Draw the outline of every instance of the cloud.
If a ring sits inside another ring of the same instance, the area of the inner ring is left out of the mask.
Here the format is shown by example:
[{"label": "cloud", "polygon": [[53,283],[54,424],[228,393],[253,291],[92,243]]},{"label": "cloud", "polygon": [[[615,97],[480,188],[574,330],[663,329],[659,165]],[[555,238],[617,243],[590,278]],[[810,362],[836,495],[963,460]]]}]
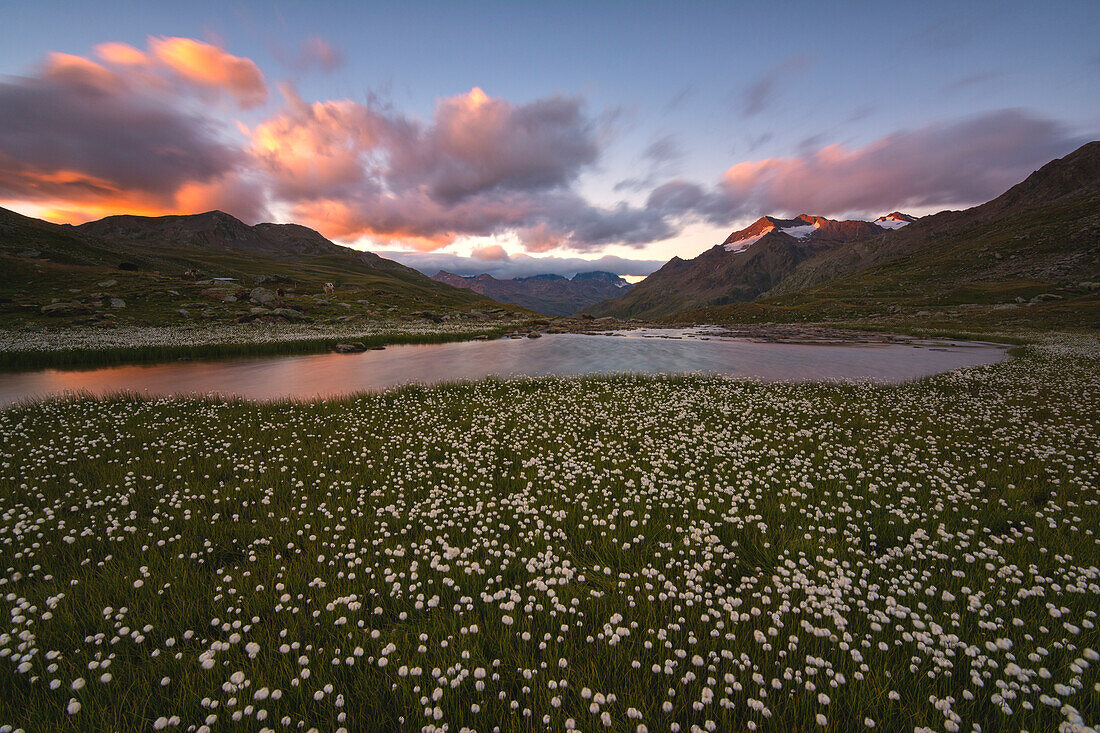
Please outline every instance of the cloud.
[{"label": "cloud", "polygon": [[998,71],[986,71],[988,72],[975,73],[962,77],[944,85],[943,91],[949,93],[954,93],[968,90],[973,87],[983,85],[998,79],[1004,77],[1004,72]]},{"label": "cloud", "polygon": [[224,200],[242,217],[252,219],[264,212],[262,193],[254,184],[245,183],[239,170],[246,160],[242,152],[224,141],[216,124],[194,113],[183,111],[143,82],[90,60],[62,54],[51,54],[36,75],[0,81],[0,196],[3,200],[33,202],[54,210],[57,218],[76,219],[123,211],[139,213],[164,213],[185,210],[196,202]]},{"label": "cloud", "polygon": [[718,187],[718,196],[723,199],[730,214],[813,212],[824,216],[851,212],[871,213],[898,207],[922,207],[976,203],[993,198],[1054,157],[1065,154],[1083,143],[1061,124],[1020,110],[1007,109],[891,134],[857,149],[836,143],[798,157],[768,159],[739,163],[726,170]]},{"label": "cloud", "polygon": [[768,69],[744,91],[742,99],[742,114],[746,117],[753,116],[763,111],[773,102],[777,87],[783,80],[803,71],[811,65],[809,58],[802,55],[796,55],[788,58]]},{"label": "cloud", "polygon": [[604,271],[626,276],[630,275],[645,276],[658,269],[664,264],[664,260],[635,260],[609,256],[593,259],[548,256],[534,257],[524,254],[515,254],[497,258],[479,258],[475,252],[474,257],[463,257],[455,254],[436,252],[431,253],[379,250],[378,254],[414,268],[430,276],[441,270],[465,276],[470,276],[487,273],[499,279],[507,279],[542,274],[557,274],[569,277],[579,272]]},{"label": "cloud", "polygon": [[306,103],[290,88],[284,88],[285,105],[277,114],[249,131],[252,155],[268,177],[277,196],[288,199],[293,216],[333,237],[350,238],[368,236],[379,242],[400,242],[424,252],[440,248],[464,235],[488,236],[515,230],[529,251],[541,252],[564,246],[583,251],[610,243],[641,245],[673,235],[675,230],[657,214],[629,206],[595,207],[570,189],[580,173],[598,159],[597,126],[585,114],[581,99],[556,96],[519,105],[491,97],[476,86],[469,93],[440,100],[431,121],[422,122],[389,109],[345,100]]},{"label": "cloud", "polygon": [[295,56],[287,62],[292,68],[302,71],[313,69],[319,69],[325,71],[331,71],[343,65],[345,59],[343,52],[324,39],[318,36],[310,36],[302,41]]},{"label": "cloud", "polygon": [[615,192],[625,190],[639,192],[651,189],[659,179],[666,178],[676,170],[677,165],[684,155],[682,148],[675,136],[668,134],[654,140],[641,153],[640,160],[645,167],[643,174],[618,181],[614,187]]},{"label": "cloud", "polygon": [[268,90],[262,72],[252,60],[234,55],[215,45],[189,38],[175,37],[149,37],[147,52],[124,43],[108,42],[97,45],[94,49],[96,56],[107,65],[113,67],[117,76],[133,86],[143,86],[149,89],[167,90],[173,85],[210,97],[224,94],[233,98],[241,108],[255,107],[267,100]]},{"label": "cloud", "polygon": [[471,255],[473,259],[483,261],[507,261],[511,258],[502,245],[493,244],[477,248],[472,251]]},{"label": "cloud", "polygon": [[242,107],[252,107],[265,102],[268,93],[262,72],[252,60],[235,56],[214,45],[188,38],[170,37],[149,38],[150,53],[156,61],[175,72],[182,79],[198,87],[231,94]]}]

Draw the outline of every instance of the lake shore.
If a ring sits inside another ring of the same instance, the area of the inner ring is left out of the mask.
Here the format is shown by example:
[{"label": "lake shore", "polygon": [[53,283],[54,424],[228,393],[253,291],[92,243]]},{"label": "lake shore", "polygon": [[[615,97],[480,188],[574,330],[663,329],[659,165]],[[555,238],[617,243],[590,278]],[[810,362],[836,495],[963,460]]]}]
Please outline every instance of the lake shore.
[{"label": "lake shore", "polygon": [[[212,359],[330,352],[340,344],[359,344],[365,349],[398,344],[433,343],[551,333],[603,333],[626,330],[694,328],[702,324],[660,321],[646,322],[635,320],[507,316],[492,319],[439,322],[425,319],[381,320],[368,323],[340,324],[223,324],[168,326],[61,326],[49,328],[0,329],[0,371],[18,371],[30,369],[160,363],[179,360]],[[1025,343],[1029,335],[985,330],[913,329],[897,324],[812,324],[726,324],[714,326],[716,335],[776,343],[908,343],[921,338],[945,338],[1015,344]]]}]

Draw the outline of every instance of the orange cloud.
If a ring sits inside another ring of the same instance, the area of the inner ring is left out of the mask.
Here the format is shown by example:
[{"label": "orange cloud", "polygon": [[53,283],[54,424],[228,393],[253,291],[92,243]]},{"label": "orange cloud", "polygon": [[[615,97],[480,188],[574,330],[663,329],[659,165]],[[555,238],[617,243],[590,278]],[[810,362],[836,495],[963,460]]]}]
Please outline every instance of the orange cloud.
[{"label": "orange cloud", "polygon": [[380,120],[364,107],[348,100],[305,103],[289,87],[282,89],[289,106],[284,112],[260,124],[253,131],[243,130],[251,137],[251,153],[277,177],[283,193],[293,195],[305,191],[321,191],[356,183],[364,178],[365,172],[361,155],[370,151],[379,144],[382,134]]},{"label": "orange cloud", "polygon": [[219,47],[193,39],[176,37],[162,37],[149,39],[150,52],[157,60],[194,85],[226,92],[234,96],[242,107],[255,106],[265,101],[268,93],[262,72],[252,60],[230,54]]},{"label": "orange cloud", "polygon": [[265,214],[259,189],[233,173],[212,181],[187,181],[175,191],[160,196],[143,190],[123,188],[112,182],[72,170],[30,172],[24,169],[21,173],[25,187],[23,196],[0,199],[0,206],[33,210],[38,217],[57,223],[77,224],[116,214],[130,214],[148,216],[196,213],[220,208],[247,221],[256,221]]},{"label": "orange cloud", "polygon": [[306,224],[332,239],[351,239],[365,236],[379,243],[396,243],[423,252],[432,252],[453,243],[457,235],[454,231],[435,234],[424,234],[409,226],[371,223],[359,208],[339,200],[327,199],[299,203],[293,207],[293,220]]},{"label": "orange cloud", "polygon": [[124,66],[138,66],[147,64],[151,61],[145,53],[128,44],[117,42],[108,42],[97,45],[94,50],[99,57],[109,63]]}]

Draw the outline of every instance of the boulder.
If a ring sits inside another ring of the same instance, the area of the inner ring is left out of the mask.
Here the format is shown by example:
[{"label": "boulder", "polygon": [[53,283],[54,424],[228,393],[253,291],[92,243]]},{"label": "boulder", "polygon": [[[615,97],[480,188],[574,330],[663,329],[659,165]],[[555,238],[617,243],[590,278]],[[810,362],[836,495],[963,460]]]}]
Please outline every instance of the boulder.
[{"label": "boulder", "polygon": [[249,296],[250,301],[258,305],[268,307],[275,307],[280,305],[280,300],[276,293],[266,288],[260,287],[256,287],[251,292]]},{"label": "boulder", "polygon": [[272,316],[280,317],[292,321],[306,321],[310,320],[308,317],[298,311],[292,309],[279,307],[272,310],[270,314]]},{"label": "boulder", "polygon": [[63,301],[46,305],[41,307],[41,314],[48,316],[63,316],[86,315],[92,313],[91,308],[78,302],[72,301],[69,302]]},{"label": "boulder", "polygon": [[114,286],[118,284],[118,281],[114,279],[109,279],[107,280],[101,281],[97,283],[97,287],[109,288]]},{"label": "boulder", "polygon": [[367,349],[366,345],[361,342],[351,342],[347,343],[338,343],[334,346],[334,350],[339,353],[356,353],[365,351]]},{"label": "boulder", "polygon": [[118,309],[126,307],[126,303],[123,299],[115,297],[111,297],[109,300],[110,307]]}]

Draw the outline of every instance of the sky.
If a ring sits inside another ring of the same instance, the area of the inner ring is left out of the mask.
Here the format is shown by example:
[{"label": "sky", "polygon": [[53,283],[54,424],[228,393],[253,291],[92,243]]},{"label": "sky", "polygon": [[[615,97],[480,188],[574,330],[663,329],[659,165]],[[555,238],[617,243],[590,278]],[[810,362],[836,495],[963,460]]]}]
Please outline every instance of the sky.
[{"label": "sky", "polygon": [[423,270],[506,276],[602,269],[638,278],[675,256],[691,258],[762,215],[873,218],[897,209],[918,215],[980,203],[996,196],[1045,163],[1100,135],[1100,2],[1043,3],[527,2],[97,2],[0,2],[0,206],[58,222],[77,223],[119,213],[155,215],[222,209],[246,221],[300,222],[343,244],[380,253]]}]

